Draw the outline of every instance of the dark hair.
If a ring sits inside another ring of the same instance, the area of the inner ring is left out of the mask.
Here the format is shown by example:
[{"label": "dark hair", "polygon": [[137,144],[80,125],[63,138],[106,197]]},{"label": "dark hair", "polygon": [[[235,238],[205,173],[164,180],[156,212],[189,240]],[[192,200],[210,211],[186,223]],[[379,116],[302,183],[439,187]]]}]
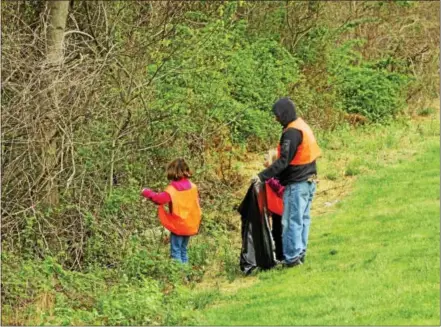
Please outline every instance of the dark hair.
[{"label": "dark hair", "polygon": [[168,164],[167,169],[167,178],[170,180],[174,180],[176,181],[181,179],[185,177],[185,178],[189,178],[192,176],[192,172],[187,164],[184,159],[178,158]]}]

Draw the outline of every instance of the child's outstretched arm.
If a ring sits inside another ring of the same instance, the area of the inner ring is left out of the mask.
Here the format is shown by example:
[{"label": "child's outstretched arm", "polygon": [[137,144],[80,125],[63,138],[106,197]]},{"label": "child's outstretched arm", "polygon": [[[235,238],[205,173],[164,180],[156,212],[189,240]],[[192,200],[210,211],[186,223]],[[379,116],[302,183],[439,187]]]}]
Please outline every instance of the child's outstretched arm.
[{"label": "child's outstretched arm", "polygon": [[157,193],[152,191],[151,189],[145,188],[144,188],[141,193],[142,196],[149,199],[156,204],[160,205],[165,204],[171,202],[171,198],[169,194],[166,192]]}]

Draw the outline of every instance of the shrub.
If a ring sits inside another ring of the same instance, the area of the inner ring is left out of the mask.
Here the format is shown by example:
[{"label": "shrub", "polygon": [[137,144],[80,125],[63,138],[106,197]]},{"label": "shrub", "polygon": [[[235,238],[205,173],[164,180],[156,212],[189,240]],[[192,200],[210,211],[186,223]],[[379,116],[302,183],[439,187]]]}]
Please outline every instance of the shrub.
[{"label": "shrub", "polygon": [[409,78],[405,75],[391,72],[381,66],[366,62],[362,57],[360,53],[353,49],[353,46],[359,42],[351,42],[343,45],[333,54],[333,58],[330,64],[330,68],[332,75],[331,79],[339,97],[340,107],[345,111],[349,113],[358,114],[362,115],[375,122],[384,120],[394,116],[405,107],[405,95]]}]

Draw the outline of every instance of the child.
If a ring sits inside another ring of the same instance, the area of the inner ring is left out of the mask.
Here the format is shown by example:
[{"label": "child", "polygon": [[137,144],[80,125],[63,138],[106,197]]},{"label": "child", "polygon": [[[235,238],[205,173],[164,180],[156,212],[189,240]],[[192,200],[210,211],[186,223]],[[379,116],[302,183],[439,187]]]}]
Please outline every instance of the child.
[{"label": "child", "polygon": [[[279,203],[277,210],[270,211],[272,218],[272,233],[275,244],[276,251],[276,260],[281,261],[285,258],[283,257],[282,240],[282,229],[281,216],[283,212],[283,196],[284,188],[276,178],[272,178],[266,181],[267,199],[267,203],[270,210],[274,201],[278,201]],[[267,167],[273,163],[277,158],[277,151],[273,149],[268,152],[265,159],[264,166]],[[276,196],[279,199],[272,199],[270,195]],[[269,194],[272,190],[275,194]],[[269,191],[268,187],[271,189]]]},{"label": "child", "polygon": [[[201,218],[201,209],[199,203],[199,198],[197,188],[189,179],[192,174],[186,162],[182,159],[176,159],[169,164],[167,168],[167,177],[171,182],[166,188],[164,192],[156,193],[147,188],[142,190],[141,195],[149,199],[159,205],[158,212],[160,220],[163,226],[171,232],[170,240],[171,246],[171,258],[179,261],[183,263],[188,263],[187,247],[189,242],[190,236],[198,234]],[[169,205],[169,213],[164,208],[164,203]]]}]

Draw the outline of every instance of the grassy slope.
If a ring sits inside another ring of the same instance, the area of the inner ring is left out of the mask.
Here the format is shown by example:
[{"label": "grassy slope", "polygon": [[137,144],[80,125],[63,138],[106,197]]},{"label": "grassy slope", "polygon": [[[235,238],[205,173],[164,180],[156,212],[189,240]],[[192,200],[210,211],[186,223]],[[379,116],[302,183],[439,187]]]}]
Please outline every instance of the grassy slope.
[{"label": "grassy slope", "polygon": [[[363,170],[364,166],[371,172],[357,180],[354,192],[337,205],[337,210],[333,213],[318,217],[314,220],[311,234],[310,253],[307,264],[297,269],[272,271],[259,274],[259,282],[232,295],[225,295],[217,304],[202,311],[198,323],[212,325],[327,325],[361,324],[368,325],[407,324],[439,324],[439,316],[439,135],[424,133],[424,129],[403,151],[404,157],[392,164],[384,160],[370,161],[372,154],[366,158],[350,158]],[[363,152],[370,143],[366,143],[358,149]],[[378,141],[372,136],[371,144]],[[392,143],[397,138],[389,138]]]},{"label": "grassy slope", "polygon": [[[202,283],[178,286],[172,296],[160,298],[152,305],[151,300],[160,294],[151,281],[140,284],[120,280],[116,272],[101,270],[84,273],[61,271],[54,264],[17,260],[16,278],[11,278],[9,287],[20,296],[19,305],[11,308],[2,307],[2,324],[47,324],[95,325],[110,324],[145,324],[187,325],[199,317],[199,323],[220,324],[337,324],[354,323],[377,324],[391,321],[411,324],[414,320],[405,317],[413,317],[422,323],[437,323],[433,316],[440,299],[434,296],[440,281],[433,270],[438,259],[433,243],[440,239],[430,242],[440,228],[434,220],[429,221],[432,225],[432,235],[424,215],[419,214],[419,220],[394,224],[399,214],[395,212],[398,207],[410,214],[409,203],[420,205],[431,198],[428,192],[435,188],[427,184],[416,184],[414,192],[421,198],[409,199],[407,189],[404,195],[384,199],[392,203],[377,209],[374,203],[369,204],[370,210],[360,210],[361,204],[353,205],[352,201],[358,198],[370,200],[362,194],[377,192],[376,183],[370,184],[362,181],[357,185],[357,178],[374,174],[396,164],[407,163],[429,146],[439,146],[439,116],[422,118],[412,121],[405,119],[387,126],[367,126],[356,129],[341,129],[317,136],[325,155],[320,159],[319,170],[321,180],[313,206],[313,225],[311,239],[311,250],[308,264],[296,271],[275,271],[244,278],[238,274],[238,254],[240,247],[240,233],[238,229],[192,240],[191,255],[200,254],[207,242],[229,244],[229,248],[219,247],[212,264]],[[249,153],[239,172],[247,179],[262,168],[262,154]],[[214,220],[227,215],[233,225],[240,226],[236,211],[211,212]],[[421,264],[409,264],[404,255],[414,249]],[[384,234],[373,241],[372,232],[376,224],[390,229],[382,229]],[[134,258],[134,268],[141,269],[149,262]],[[247,187],[246,183],[233,195],[240,201]],[[425,176],[418,171],[418,180],[440,174],[434,170]],[[64,284],[62,292],[53,288],[53,282]],[[387,179],[402,183],[408,176],[401,178]],[[38,285],[38,290],[29,289],[28,285]],[[419,221],[426,225],[412,228]],[[337,254],[332,256],[328,253],[336,249]],[[356,193],[348,198],[355,186]],[[10,257],[9,262],[15,262],[15,257]],[[361,191],[364,182],[367,190]],[[241,308],[247,308],[242,316]],[[397,227],[406,228],[404,233]],[[228,303],[238,309],[227,307]],[[408,296],[413,291],[413,300]],[[436,207],[436,218],[440,214]]]}]

